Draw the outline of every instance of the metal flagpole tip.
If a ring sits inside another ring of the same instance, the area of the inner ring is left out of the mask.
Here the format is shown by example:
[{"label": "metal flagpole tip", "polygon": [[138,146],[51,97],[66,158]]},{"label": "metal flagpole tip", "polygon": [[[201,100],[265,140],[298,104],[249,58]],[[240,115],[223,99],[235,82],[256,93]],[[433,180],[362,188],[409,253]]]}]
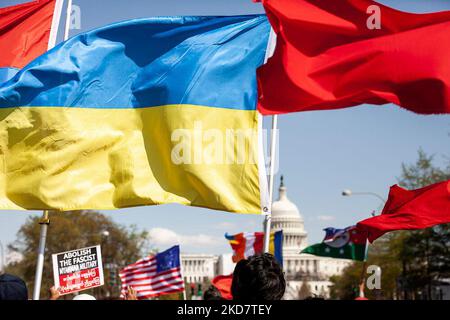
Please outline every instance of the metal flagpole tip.
[{"label": "metal flagpole tip", "polygon": [[346,189],[342,191],[342,196],[350,196],[352,195],[352,191],[348,189]]},{"label": "metal flagpole tip", "polygon": [[48,211],[46,210],[44,210],[43,214],[39,221],[39,224],[42,225],[49,225],[50,223],[49,214],[48,216]]}]

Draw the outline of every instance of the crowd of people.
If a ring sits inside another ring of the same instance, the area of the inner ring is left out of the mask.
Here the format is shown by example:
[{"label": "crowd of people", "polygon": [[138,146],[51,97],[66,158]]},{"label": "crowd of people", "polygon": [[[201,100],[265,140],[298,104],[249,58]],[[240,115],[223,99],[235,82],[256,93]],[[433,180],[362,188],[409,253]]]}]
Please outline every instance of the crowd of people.
[{"label": "crowd of people", "polygon": [[[234,300],[239,301],[260,301],[281,300],[284,295],[286,287],[286,282],[282,268],[273,255],[265,253],[255,255],[238,262],[234,270],[231,291]],[[28,300],[28,290],[25,282],[21,279],[15,276],[3,273],[0,277],[0,300]],[[222,296],[221,292],[212,284],[205,292],[203,296],[204,300],[225,300]],[[124,300],[138,300],[138,296],[137,291],[130,286]],[[53,287],[50,290],[50,295],[49,300],[57,300],[61,297],[57,288]],[[95,300],[95,297],[85,294],[80,294],[75,296],[73,300]]]}]

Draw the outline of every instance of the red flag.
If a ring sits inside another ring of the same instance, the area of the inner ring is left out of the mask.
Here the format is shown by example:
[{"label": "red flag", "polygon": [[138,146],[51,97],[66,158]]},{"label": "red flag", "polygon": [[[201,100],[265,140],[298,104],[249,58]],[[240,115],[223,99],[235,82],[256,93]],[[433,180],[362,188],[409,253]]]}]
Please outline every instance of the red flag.
[{"label": "red flag", "polygon": [[233,276],[232,274],[230,275],[226,275],[228,276],[222,275],[216,276],[212,281],[212,285],[218,289],[224,299],[228,300],[232,300],[231,288],[232,284]]},{"label": "red flag", "polygon": [[46,52],[48,48],[48,44],[54,15],[56,0],[39,0],[31,2],[3,8],[0,8],[0,68],[22,68],[37,57]]},{"label": "red flag", "polygon": [[415,112],[423,114],[450,113],[450,11],[426,14],[415,14],[398,11],[370,0],[262,0],[270,21],[277,35],[277,45],[274,55],[258,72],[259,99],[258,108],[264,114],[279,114],[300,111],[334,109],[350,107],[364,103],[377,104],[393,103]]},{"label": "red flag", "polygon": [[383,210],[381,215],[367,219],[358,223],[357,227],[368,232],[368,239],[372,242],[387,232],[398,230],[407,230],[422,229],[450,222],[450,180],[443,182],[434,184],[420,189],[408,191],[396,185],[391,187],[388,200]]}]

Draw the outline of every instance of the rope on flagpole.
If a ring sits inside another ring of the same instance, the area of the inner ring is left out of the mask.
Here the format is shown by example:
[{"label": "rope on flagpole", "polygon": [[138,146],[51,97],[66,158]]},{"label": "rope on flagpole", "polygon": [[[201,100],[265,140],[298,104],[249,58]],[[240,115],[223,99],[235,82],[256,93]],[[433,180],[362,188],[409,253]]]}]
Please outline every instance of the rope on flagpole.
[{"label": "rope on flagpole", "polygon": [[[269,186],[269,202],[268,204],[269,208],[268,212],[265,212],[264,227],[264,252],[269,254],[270,248],[270,243],[271,223],[273,195],[274,173],[275,169],[277,140],[278,122],[278,115],[273,115],[272,120],[271,144],[270,151]],[[273,29],[271,29],[269,37],[267,49],[266,51],[265,62],[272,56],[276,46],[276,35]]]},{"label": "rope on flagpole", "polygon": [[[45,252],[46,242],[48,227],[50,223],[49,215],[47,210],[45,210],[39,222],[40,226],[40,236],[37,256],[37,260],[33,293],[33,300],[39,300],[42,281],[42,277],[45,257]],[[64,0],[56,0],[54,12],[48,46],[48,50],[55,48],[59,26]],[[68,0],[66,17],[65,26],[64,41],[68,40],[70,25],[72,4],[72,0]]]}]

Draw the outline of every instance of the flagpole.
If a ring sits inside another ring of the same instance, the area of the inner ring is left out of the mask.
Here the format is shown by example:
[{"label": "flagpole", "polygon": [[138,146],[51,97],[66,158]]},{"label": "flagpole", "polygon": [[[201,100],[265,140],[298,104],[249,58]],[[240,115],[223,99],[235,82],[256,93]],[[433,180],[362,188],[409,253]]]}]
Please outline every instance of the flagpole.
[{"label": "flagpole", "polygon": [[272,122],[271,145],[270,161],[269,182],[269,202],[270,210],[265,214],[264,227],[264,252],[269,253],[270,242],[271,222],[272,211],[271,208],[273,201],[273,192],[274,176],[275,158],[277,135],[278,120],[278,116],[274,115],[272,118]]},{"label": "flagpole", "polygon": [[[264,246],[263,248],[265,253],[269,253],[270,245],[271,220],[272,214],[273,190],[274,178],[274,174],[276,158],[277,135],[278,127],[278,115],[274,115],[272,118],[272,127],[271,138],[270,157],[269,180],[269,210],[265,213],[264,224]],[[276,35],[272,27],[269,36],[268,45],[266,50],[265,63],[272,56],[276,46]]]},{"label": "flagpole", "polygon": [[364,292],[365,286],[365,272],[367,265],[367,260],[366,258],[363,262],[363,263],[360,280],[359,291],[359,297],[364,298],[365,296]]},{"label": "flagpole", "polygon": [[[37,258],[37,262],[36,266],[34,286],[33,291],[33,300],[39,300],[41,287],[44,263],[46,242],[48,227],[50,223],[49,215],[47,210],[45,210],[39,222],[40,226],[40,234]],[[56,45],[57,38],[64,0],[56,0],[54,12],[49,39],[48,46],[48,50],[53,49]],[[68,0],[68,7],[66,19],[66,29],[64,37],[64,40],[67,40],[68,36],[68,27],[70,27],[70,23],[71,9],[72,0]]]},{"label": "flagpole", "polygon": [[35,276],[35,280],[33,294],[33,300],[39,300],[40,296],[40,291],[41,287],[42,277],[44,262],[44,258],[45,248],[47,233],[48,226],[50,222],[47,209],[45,210],[42,217],[39,222],[40,226],[40,235],[38,251],[37,263]]},{"label": "flagpole", "polygon": [[359,297],[364,298],[365,296],[364,292],[365,286],[365,274],[367,266],[367,263],[369,248],[370,243],[369,242],[367,238],[366,241],[365,255],[361,272],[360,282],[359,289]]},{"label": "flagpole", "polygon": [[70,31],[71,16],[72,10],[72,0],[68,0],[67,10],[66,15],[65,30],[64,37],[64,41],[68,40]]},{"label": "flagpole", "polygon": [[184,286],[183,295],[183,300],[185,301],[187,300],[186,287],[186,282],[184,276],[184,270],[183,263],[181,255],[181,251],[179,256],[180,266],[180,271],[181,277],[183,280],[183,288]]},{"label": "flagpole", "polygon": [[48,46],[48,50],[54,48],[56,44],[60,21],[62,13],[62,9],[64,2],[64,0],[56,0],[54,12],[49,39]]}]

